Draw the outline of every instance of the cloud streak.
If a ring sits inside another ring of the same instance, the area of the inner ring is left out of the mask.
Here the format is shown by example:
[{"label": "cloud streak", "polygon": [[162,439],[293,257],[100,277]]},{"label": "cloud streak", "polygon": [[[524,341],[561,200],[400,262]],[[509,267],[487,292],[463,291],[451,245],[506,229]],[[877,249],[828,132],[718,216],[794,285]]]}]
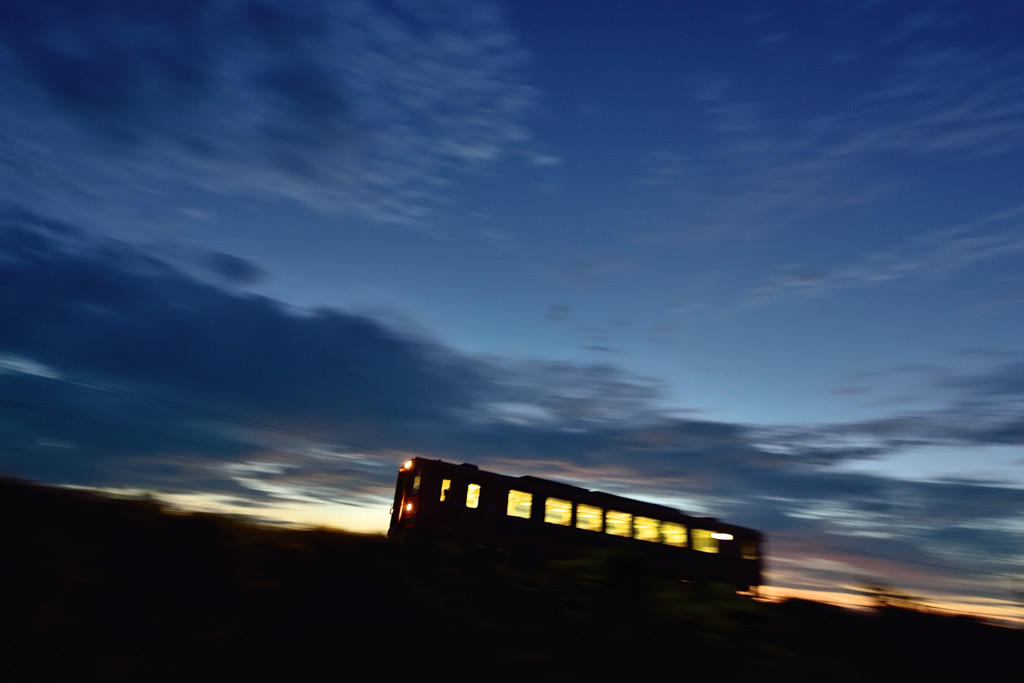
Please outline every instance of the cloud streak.
[{"label": "cloud streak", "polygon": [[[867,206],[890,198],[913,183],[903,170],[916,163],[997,163],[1019,153],[1024,142],[1024,50],[1007,32],[1020,21],[1019,10],[993,7],[938,9],[926,16],[903,8],[879,5],[858,10],[857,22],[879,27],[875,44],[853,43],[848,24],[825,12],[809,11],[804,18],[821,36],[850,57],[837,63],[820,63],[806,53],[803,40],[774,45],[772,54],[733,72],[701,71],[689,74],[693,101],[700,114],[701,144],[643,150],[647,168],[637,186],[653,200],[672,207],[676,225],[656,228],[692,241],[784,231],[792,225],[820,222],[829,212]],[[773,78],[801,68],[823,85],[820,96],[792,101],[799,91],[765,90],[759,78],[767,69]],[[899,276],[879,262],[861,273],[846,273],[845,278]],[[807,291],[800,283],[782,274],[774,285]],[[778,33],[765,17],[765,36]],[[1016,236],[1009,248],[1020,246]]]},{"label": "cloud streak", "polygon": [[796,267],[785,268],[756,287],[750,296],[754,303],[767,303],[797,295],[820,295],[852,288],[890,283],[910,279],[922,280],[945,277],[990,261],[1013,258],[1024,250],[1024,206],[1014,206],[969,223],[926,232],[896,247],[866,255],[857,263],[827,271]]},{"label": "cloud streak", "polygon": [[45,7],[6,2],[0,34],[0,66],[9,94],[0,110],[5,139],[0,150],[0,172],[11,198],[27,193],[66,203],[69,193],[80,198],[68,212],[83,212],[90,202],[126,203],[112,188],[131,187],[161,194],[170,183],[251,196],[266,192],[287,196],[326,211],[345,211],[376,220],[418,225],[438,206],[439,196],[448,179],[503,158],[529,145],[528,119],[538,95],[518,74],[527,57],[491,4],[451,2],[426,8],[417,3],[352,3],[221,1],[183,6],[164,0],[144,4],[113,0],[85,4],[60,0]]}]

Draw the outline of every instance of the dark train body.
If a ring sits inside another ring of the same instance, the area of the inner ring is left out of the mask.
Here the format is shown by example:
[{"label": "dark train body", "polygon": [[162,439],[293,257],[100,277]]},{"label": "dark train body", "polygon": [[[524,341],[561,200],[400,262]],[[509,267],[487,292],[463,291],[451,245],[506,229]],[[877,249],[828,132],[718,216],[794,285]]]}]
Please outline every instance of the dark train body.
[{"label": "dark train body", "polygon": [[472,465],[417,458],[406,461],[399,470],[388,536],[394,541],[407,542],[422,538],[447,538],[468,546],[489,548],[514,558],[559,559],[579,556],[597,547],[639,555],[657,573],[688,581],[720,581],[742,589],[761,585],[761,533],[710,518],[686,515],[672,508],[529,476],[511,477],[484,471]]}]

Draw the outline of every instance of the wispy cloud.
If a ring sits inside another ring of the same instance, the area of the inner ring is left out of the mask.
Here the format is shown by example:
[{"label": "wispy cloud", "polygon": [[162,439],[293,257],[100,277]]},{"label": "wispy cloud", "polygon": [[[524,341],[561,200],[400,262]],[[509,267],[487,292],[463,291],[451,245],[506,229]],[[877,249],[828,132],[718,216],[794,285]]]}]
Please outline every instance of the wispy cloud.
[{"label": "wispy cloud", "polygon": [[[438,204],[439,191],[448,179],[529,146],[528,117],[537,104],[537,93],[519,73],[527,57],[492,4],[454,2],[428,8],[416,4],[288,2],[216,2],[186,7],[164,0],[138,5],[113,0],[86,4],[59,0],[44,7],[30,4],[9,7],[0,29],[0,69],[7,93],[0,107],[0,177],[10,199],[37,196],[79,218],[94,204],[133,204],[173,183],[221,192],[286,195],[324,210],[342,210],[382,221],[421,223]],[[114,192],[117,187],[130,188],[132,202]],[[544,164],[553,158],[530,152]]]},{"label": "wispy cloud", "polygon": [[855,263],[828,271],[793,266],[785,268],[757,286],[752,293],[752,300],[757,303],[765,303],[795,295],[819,295],[844,289],[889,283],[914,278],[923,280],[944,277],[991,260],[1010,258],[1024,250],[1024,204],[990,214],[970,223],[927,231],[893,248],[868,254]]},{"label": "wispy cloud", "polygon": [[[847,59],[829,65],[815,64],[813,77],[828,83],[844,83],[842,90],[825,86],[822,96],[795,104],[787,89],[765,89],[742,73],[709,73],[705,69],[691,77],[693,100],[703,113],[700,144],[645,150],[650,168],[639,184],[651,198],[673,206],[679,218],[673,229],[682,234],[729,235],[783,231],[793,223],[827,219],[828,212],[852,206],[865,205],[898,191],[906,181],[885,171],[891,160],[934,163],[997,158],[1021,152],[1024,138],[1024,47],[1003,32],[1020,20],[1019,9],[957,6],[957,11],[936,8],[919,14],[908,8],[880,5],[859,10],[861,23],[903,27],[879,42],[872,54],[863,52],[864,44],[850,45]],[[841,50],[851,40],[842,23],[822,14],[817,28]],[[805,60],[805,53],[774,56],[779,72],[793,67],[789,60]],[[950,34],[949,29],[966,23],[973,28]],[[1001,39],[988,39],[995,31]]]}]

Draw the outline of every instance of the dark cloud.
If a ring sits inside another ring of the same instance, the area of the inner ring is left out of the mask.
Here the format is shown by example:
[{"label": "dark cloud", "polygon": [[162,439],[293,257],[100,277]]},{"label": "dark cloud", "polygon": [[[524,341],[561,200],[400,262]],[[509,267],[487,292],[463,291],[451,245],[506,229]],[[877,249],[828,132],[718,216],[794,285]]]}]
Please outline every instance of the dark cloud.
[{"label": "dark cloud", "polygon": [[[907,365],[880,371],[858,373],[845,379],[839,391],[864,397],[866,404],[883,411],[880,417],[851,422],[800,427],[778,426],[759,431],[761,441],[774,452],[816,454],[825,461],[836,462],[869,458],[925,447],[961,447],[1018,446],[1024,444],[1024,361],[1015,352],[969,356],[967,367],[933,365]],[[985,364],[978,368],[979,359]]]},{"label": "dark cloud", "polygon": [[328,310],[296,313],[267,298],[228,292],[188,278],[161,261],[115,241],[101,241],[78,253],[69,253],[45,237],[45,233],[8,225],[0,235],[0,250],[6,255],[0,275],[6,324],[0,332],[0,346],[5,352],[27,357],[75,377],[92,377],[136,387],[153,387],[176,400],[204,396],[209,405],[245,406],[261,415],[300,415],[341,420],[430,418],[466,406],[469,400],[461,386],[468,372],[448,365],[444,350],[425,341],[407,339],[366,318]]},{"label": "dark cloud", "polygon": [[3,2],[2,11],[5,20],[0,28],[0,41],[32,80],[63,106],[85,113],[92,124],[103,120],[115,124],[120,116],[137,115],[155,105],[146,100],[150,83],[157,85],[180,104],[200,97],[208,84],[208,67],[217,46],[212,3],[189,3],[186,7],[170,2],[135,3],[123,0],[109,0],[97,3],[80,3],[69,0],[56,0],[44,8],[31,3]]},{"label": "dark cloud", "polygon": [[962,400],[948,406],[928,411],[912,412],[852,423],[831,425],[815,429],[809,440],[849,439],[861,442],[864,452],[869,455],[874,451],[889,452],[925,446],[975,446],[1024,445],[1024,416],[1019,405],[1009,404],[998,405],[994,402]]},{"label": "dark cloud", "polygon": [[[64,483],[117,485],[221,495],[247,505],[283,500],[387,506],[394,464],[405,452],[474,463],[513,474],[532,474],[659,501],[764,530],[782,550],[799,547],[848,575],[922,561],[953,570],[1008,572],[1020,547],[1019,510],[1024,509],[1024,490],[993,482],[902,480],[843,469],[852,463],[940,443],[1019,443],[1019,422],[983,423],[972,413],[955,422],[951,408],[849,424],[767,427],[667,416],[658,409],[659,384],[604,364],[587,365],[472,357],[370,317],[333,310],[294,310],[270,299],[194,279],[157,254],[29,214],[10,210],[0,220],[0,369],[1,440],[0,467],[11,474]],[[1018,397],[1017,358],[1000,358],[1007,366],[969,375],[929,371],[932,383],[944,377],[952,406]],[[246,273],[256,267],[219,254],[224,271]]]},{"label": "dark cloud", "polygon": [[207,255],[205,264],[209,269],[228,283],[241,284],[253,284],[263,281],[266,277],[266,272],[253,262],[232,255],[219,252],[212,252]]},{"label": "dark cloud", "polygon": [[[582,366],[560,363],[516,363],[467,357],[433,341],[364,316],[328,309],[294,310],[273,300],[195,279],[159,255],[13,209],[0,217],[0,311],[6,323],[0,330],[0,398],[18,418],[3,426],[12,446],[3,465],[18,473],[50,479],[96,483],[106,478],[143,481],[146,467],[163,482],[179,471],[184,486],[206,462],[211,468],[257,456],[279,462],[266,452],[318,449],[332,454],[348,450],[437,449],[439,457],[451,446],[468,455],[492,451],[505,443],[543,448],[548,440],[599,425],[641,419],[658,388],[604,365]],[[259,267],[227,255],[214,254],[211,262],[236,281],[248,279]],[[327,471],[328,460],[304,462],[304,477]],[[506,430],[512,424],[531,425],[527,432]]]},{"label": "dark cloud", "polygon": [[[113,240],[91,240],[74,229],[21,214],[7,216],[0,227],[0,327],[0,399],[6,419],[0,425],[5,444],[0,466],[10,474],[67,483],[140,485],[166,489],[237,493],[237,478],[223,467],[269,452],[287,453],[316,447],[330,452],[364,440],[386,445],[423,422],[444,423],[469,406],[479,379],[463,365],[453,365],[450,352],[429,340],[410,337],[364,317],[329,310],[293,311],[269,299],[233,292],[189,278],[160,259]],[[330,471],[330,459],[306,462],[308,475]]]},{"label": "dark cloud", "polygon": [[967,374],[963,373],[944,377],[942,381],[946,388],[962,392],[969,392],[973,397],[988,399],[1004,403],[1008,401],[1018,404],[1024,401],[1024,358],[1017,356],[1004,356],[999,363],[992,368],[981,372]]}]

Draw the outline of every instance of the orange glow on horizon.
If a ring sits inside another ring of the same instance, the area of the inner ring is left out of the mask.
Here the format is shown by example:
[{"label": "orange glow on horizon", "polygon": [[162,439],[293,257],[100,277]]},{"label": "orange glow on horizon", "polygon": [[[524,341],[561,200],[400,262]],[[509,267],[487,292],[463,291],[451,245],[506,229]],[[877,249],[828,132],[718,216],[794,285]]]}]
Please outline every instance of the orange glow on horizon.
[{"label": "orange glow on horizon", "polygon": [[[970,596],[960,597],[922,598],[919,603],[921,611],[952,615],[964,615],[992,622],[1024,628],[1024,608],[1007,600],[981,599]],[[860,611],[870,610],[876,608],[876,602],[869,595],[837,591],[804,589],[766,585],[760,587],[759,594],[762,600],[772,602],[781,602],[789,598],[809,600]]]},{"label": "orange glow on horizon", "polygon": [[[133,498],[150,497],[177,509],[249,518],[257,523],[298,528],[324,528],[353,533],[382,535],[386,532],[389,518],[387,505],[355,506],[316,502],[278,500],[255,508],[231,497],[207,494],[162,494],[135,488],[66,486],[66,488],[100,491],[111,495]],[[1024,627],[1024,606],[1007,599],[986,598],[965,594],[959,595],[931,596],[919,594],[917,602],[921,610],[950,615],[963,615],[1018,628]],[[877,605],[871,596],[853,591],[844,591],[839,584],[832,590],[820,588],[812,589],[773,585],[761,585],[758,592],[761,600],[778,603],[789,598],[804,599],[856,610],[871,610]],[[789,573],[789,582],[799,584],[801,578],[795,573]]]}]

